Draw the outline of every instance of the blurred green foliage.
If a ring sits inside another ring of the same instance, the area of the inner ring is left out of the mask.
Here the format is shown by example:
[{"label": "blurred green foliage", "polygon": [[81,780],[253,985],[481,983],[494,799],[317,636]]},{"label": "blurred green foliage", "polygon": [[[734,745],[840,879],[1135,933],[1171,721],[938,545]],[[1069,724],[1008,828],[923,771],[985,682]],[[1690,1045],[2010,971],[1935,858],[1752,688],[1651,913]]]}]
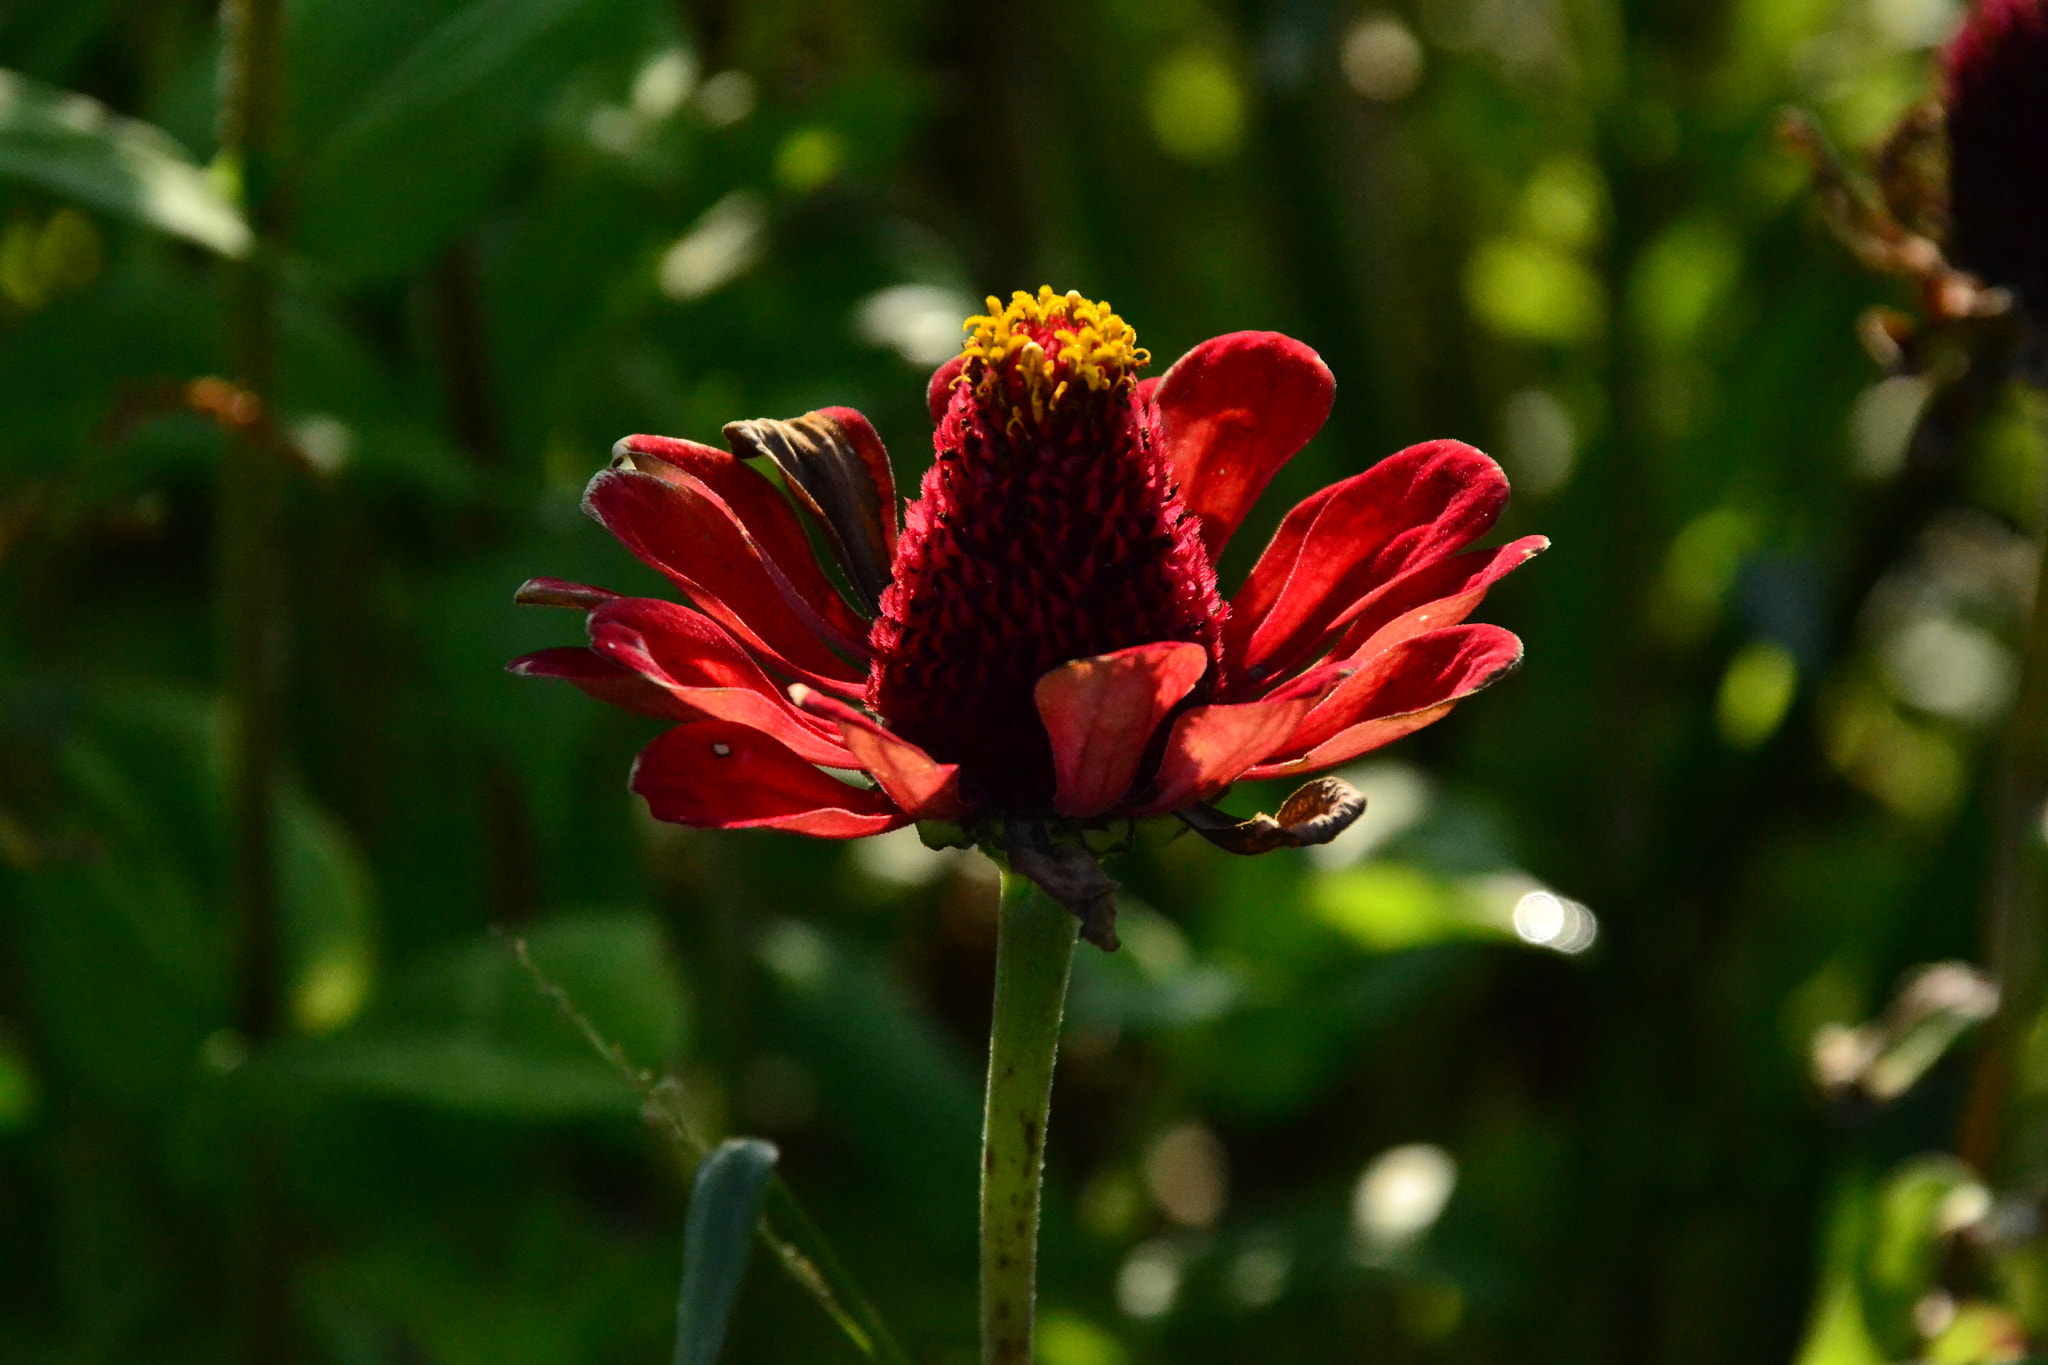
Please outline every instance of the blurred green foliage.
[{"label": "blurred green foliage", "polygon": [[[1330,428],[1281,475],[1224,566],[1233,583],[1286,505],[1410,441],[1454,435],[1498,453],[1519,489],[1502,530],[1557,543],[1485,608],[1528,641],[1521,673],[1354,774],[1373,810],[1332,849],[1238,862],[1192,840],[1152,841],[1123,860],[1125,951],[1082,955],[1051,1130],[1041,1358],[1049,1365],[1265,1360],[1749,1362],[2002,1359],[2048,1330],[2048,1265],[2025,1215],[2048,1170],[2038,1139],[1981,1173],[1945,1159],[1966,1087],[1953,1058],[1890,1104],[1827,1099],[1808,1077],[1815,1032],[1874,1016],[1908,966],[1975,952],[1990,770],[2034,560],[2043,452],[2039,414],[2019,399],[1968,444],[1955,487],[1900,510],[1903,453],[1926,387],[1880,377],[1853,340],[1859,310],[1903,291],[1861,275],[1823,229],[1771,120],[1797,99],[1855,148],[1923,94],[1949,0],[1108,0],[1047,6],[796,0],[290,0],[275,238],[251,243],[237,159],[218,155],[219,19],[208,0],[12,0],[0,14],[0,1360],[231,1361],[275,1295],[289,1360],[511,1365],[660,1360],[671,1344],[687,1171],[490,929],[507,927],[637,1066],[671,1071],[704,1133],[772,1136],[780,1167],[918,1360],[973,1359],[973,1185],[995,898],[986,867],[894,837],[856,847],[652,826],[623,785],[652,724],[502,672],[506,658],[578,636],[574,616],[514,610],[511,589],[537,573],[660,592],[576,507],[584,480],[629,431],[711,438],[726,421],[849,403],[872,416],[910,488],[929,457],[923,383],[983,294],[1050,283],[1112,300],[1162,360],[1219,331],[1274,327],[1317,346],[1341,384]],[[240,1031],[216,583],[221,429],[178,396],[231,366],[221,271],[237,256],[275,267],[278,458],[289,460],[271,663],[284,703],[276,819],[286,1025],[267,1039]],[[854,1360],[823,1313],[756,1257],[724,1359]],[[2018,1094],[2037,1117],[2048,1072],[2030,1053]]]}]

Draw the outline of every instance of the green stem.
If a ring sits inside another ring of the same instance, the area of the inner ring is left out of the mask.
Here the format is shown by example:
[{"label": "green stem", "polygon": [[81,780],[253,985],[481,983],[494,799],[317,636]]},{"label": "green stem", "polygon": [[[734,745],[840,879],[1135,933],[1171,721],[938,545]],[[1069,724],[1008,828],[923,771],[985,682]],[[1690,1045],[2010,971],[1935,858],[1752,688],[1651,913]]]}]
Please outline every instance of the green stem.
[{"label": "green stem", "polygon": [[1033,1355],[1036,1259],[1044,1144],[1054,1068],[1072,959],[1079,925],[1074,916],[1042,895],[1028,879],[1007,870],[1003,873],[982,1161],[980,1304],[983,1365],[1030,1365]]}]

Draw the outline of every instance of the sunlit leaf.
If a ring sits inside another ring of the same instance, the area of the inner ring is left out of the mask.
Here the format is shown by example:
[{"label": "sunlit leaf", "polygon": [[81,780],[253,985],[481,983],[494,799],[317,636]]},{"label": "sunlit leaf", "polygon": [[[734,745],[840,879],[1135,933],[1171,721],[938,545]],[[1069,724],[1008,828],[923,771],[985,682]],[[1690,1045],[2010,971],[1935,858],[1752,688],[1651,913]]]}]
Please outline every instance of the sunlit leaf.
[{"label": "sunlit leaf", "polygon": [[238,208],[223,196],[205,171],[163,131],[145,122],[121,117],[87,96],[56,89],[16,73],[0,70],[0,174],[34,182],[49,190],[183,238],[235,258],[249,252],[252,235]]},{"label": "sunlit leaf", "polygon": [[279,882],[290,958],[289,1007],[294,1023],[305,1032],[328,1033],[351,1022],[362,1009],[372,989],[375,960],[375,899],[372,873],[356,840],[340,823],[294,788],[287,788],[279,801],[278,844]]}]

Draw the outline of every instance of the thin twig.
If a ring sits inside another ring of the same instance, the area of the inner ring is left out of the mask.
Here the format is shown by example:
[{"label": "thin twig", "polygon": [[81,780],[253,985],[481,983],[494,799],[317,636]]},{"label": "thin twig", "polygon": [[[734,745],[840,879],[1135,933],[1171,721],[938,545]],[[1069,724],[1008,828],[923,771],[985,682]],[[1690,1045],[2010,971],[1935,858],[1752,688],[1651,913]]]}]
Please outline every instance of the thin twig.
[{"label": "thin twig", "polygon": [[[792,1278],[809,1293],[863,1354],[883,1365],[912,1365],[910,1359],[779,1173],[772,1175],[756,1234]],[[642,1119],[669,1139],[687,1176],[709,1153],[711,1144],[693,1127],[683,1102],[684,1089],[680,1079],[637,1066],[619,1044],[605,1037],[562,987],[534,962],[525,938],[497,929],[498,934],[535,983],[593,1048],[642,1098]]]}]

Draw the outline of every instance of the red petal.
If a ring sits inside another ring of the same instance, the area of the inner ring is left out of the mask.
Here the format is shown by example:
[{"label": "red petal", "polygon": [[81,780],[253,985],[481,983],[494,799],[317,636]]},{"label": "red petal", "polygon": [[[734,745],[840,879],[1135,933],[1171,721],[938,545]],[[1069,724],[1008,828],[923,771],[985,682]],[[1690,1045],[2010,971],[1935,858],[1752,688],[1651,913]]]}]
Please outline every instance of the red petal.
[{"label": "red petal", "polygon": [[934,423],[942,421],[949,406],[955,383],[966,363],[966,357],[956,356],[942,364],[934,373],[928,383],[927,394],[928,407]]},{"label": "red petal", "polygon": [[1241,775],[1286,743],[1316,700],[1312,695],[1287,700],[1196,706],[1174,721],[1152,795],[1135,814],[1156,814],[1216,798]]},{"label": "red petal", "polygon": [[846,767],[856,766],[852,755],[823,728],[797,710],[754,660],[714,621],[678,604],[655,599],[622,598],[594,612],[589,625],[593,651],[669,693],[686,717],[713,716],[743,724],[775,738],[807,762]]},{"label": "red petal", "polygon": [[1289,755],[1253,768],[1246,776],[1265,777],[1302,774],[1345,762],[1437,720],[1458,701],[1488,685],[1520,663],[1522,644],[1511,632],[1488,624],[1450,626],[1410,638],[1363,662],[1312,711],[1277,754]]},{"label": "red petal", "polygon": [[836,699],[799,685],[791,691],[799,707],[835,720],[846,747],[892,799],[912,819],[956,820],[970,813],[958,791],[958,765],[937,763],[922,748],[884,728],[863,712]]},{"label": "red petal", "polygon": [[1089,818],[1109,810],[1128,792],[1153,733],[1169,712],[1191,691],[1208,667],[1207,652],[1197,643],[1165,642],[1137,646],[1073,661],[1045,673],[1034,686],[1036,704],[1051,739],[1057,782],[1054,811],[1068,817]]},{"label": "red petal", "polygon": [[583,647],[562,647],[544,650],[512,660],[506,666],[507,671],[519,676],[556,678],[569,682],[590,696],[629,711],[676,721],[693,718],[697,713],[682,705],[669,691]]},{"label": "red petal", "polygon": [[1334,396],[1334,378],[1312,348],[1278,333],[1242,332],[1215,338],[1196,346],[1169,369],[1151,395],[1158,415],[1161,446],[1187,508],[1200,518],[1203,539],[1214,563],[1272,475],[1322,428]]},{"label": "red petal", "polygon": [[655,741],[636,759],[630,784],[657,819],[703,828],[768,827],[833,838],[849,838],[885,832],[910,822],[882,792],[850,786],[811,766],[770,737],[748,727],[719,719],[703,719],[680,725]]},{"label": "red petal", "polygon": [[751,542],[782,593],[799,614],[822,623],[814,630],[842,649],[864,656],[868,624],[855,614],[824,574],[791,504],[767,477],[729,452],[674,438],[634,435],[622,439],[614,445],[614,470],[631,470],[710,497],[719,504]]},{"label": "red petal", "polygon": [[515,605],[526,605],[573,608],[588,611],[618,597],[617,593],[609,590],[552,578],[540,577],[527,580],[515,593]]},{"label": "red petal", "polygon": [[1546,536],[1528,536],[1492,551],[1470,551],[1405,574],[1372,594],[1344,614],[1350,621],[1330,653],[1336,658],[1371,658],[1406,639],[1464,621],[1484,598],[1491,585],[1550,546]]},{"label": "red petal", "polygon": [[596,475],[585,495],[584,508],[640,559],[674,579],[702,609],[783,673],[819,686],[854,694],[862,679],[820,639],[818,618],[798,612],[801,599],[773,569],[727,505],[685,474],[676,483],[630,470],[607,470]]},{"label": "red petal", "polygon": [[1476,450],[1456,441],[1433,441],[1398,452],[1359,475],[1323,489],[1291,510],[1231,604],[1223,640],[1232,693],[1257,692],[1268,679],[1287,673],[1317,655],[1348,608],[1397,577],[1451,555],[1490,528],[1508,499],[1508,483],[1496,463]]}]

